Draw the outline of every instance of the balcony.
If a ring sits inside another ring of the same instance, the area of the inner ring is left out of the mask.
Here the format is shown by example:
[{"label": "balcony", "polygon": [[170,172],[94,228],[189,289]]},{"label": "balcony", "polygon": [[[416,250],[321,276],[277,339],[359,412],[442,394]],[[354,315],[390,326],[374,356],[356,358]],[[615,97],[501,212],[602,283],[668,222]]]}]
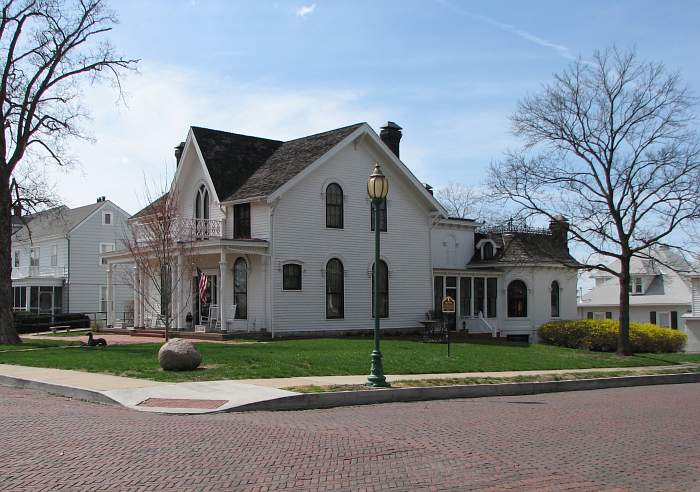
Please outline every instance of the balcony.
[{"label": "balcony", "polygon": [[61,266],[25,266],[21,267],[12,267],[11,280],[17,280],[27,278],[67,278],[67,267]]},{"label": "balcony", "polygon": [[224,227],[223,220],[211,219],[198,219],[177,217],[172,224],[160,225],[154,225],[147,223],[137,223],[132,225],[137,239],[140,242],[148,243],[155,241],[159,241],[162,237],[164,229],[169,229],[173,238],[177,241],[186,241],[199,240],[213,238],[222,238]]}]

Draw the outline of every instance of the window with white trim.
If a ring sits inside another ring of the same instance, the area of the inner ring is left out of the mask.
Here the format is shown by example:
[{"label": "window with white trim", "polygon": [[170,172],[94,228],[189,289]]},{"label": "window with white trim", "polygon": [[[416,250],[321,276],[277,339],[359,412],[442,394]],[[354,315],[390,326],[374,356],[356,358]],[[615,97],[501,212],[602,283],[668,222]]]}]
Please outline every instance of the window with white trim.
[{"label": "window with white trim", "polygon": [[[100,243],[99,247],[99,251],[100,255],[104,254],[105,253],[111,252],[115,250],[115,244],[113,243]],[[107,260],[104,258],[100,257],[100,264],[103,265],[107,265]]]},{"label": "window with white trim", "polygon": [[56,265],[57,267],[57,260],[58,256],[57,245],[52,245],[51,250],[51,266],[55,267]]},{"label": "window with white trim", "polygon": [[102,224],[105,225],[112,225],[112,213],[110,212],[102,212]]},{"label": "window with white trim", "polygon": [[38,247],[32,247],[34,248],[30,248],[30,266],[35,267],[41,266],[40,265],[40,248]]},{"label": "window with white trim", "polygon": [[634,277],[632,280],[633,284],[633,288],[632,292],[635,294],[642,294],[643,292],[643,282],[641,277]]},{"label": "window with white trim", "polygon": [[13,266],[15,267],[19,267],[20,265],[20,254],[21,256],[20,250],[15,250],[14,253],[14,261]]},{"label": "window with white trim", "polygon": [[294,263],[288,263],[283,265],[283,290],[288,291],[298,291],[302,290],[302,266],[298,264]]}]

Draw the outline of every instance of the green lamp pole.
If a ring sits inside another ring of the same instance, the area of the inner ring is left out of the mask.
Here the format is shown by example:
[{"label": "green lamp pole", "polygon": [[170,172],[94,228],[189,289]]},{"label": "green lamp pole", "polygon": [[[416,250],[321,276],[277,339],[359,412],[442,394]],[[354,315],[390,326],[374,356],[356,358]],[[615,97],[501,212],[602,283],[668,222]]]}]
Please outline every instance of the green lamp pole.
[{"label": "green lamp pole", "polygon": [[380,269],[380,212],[381,206],[388,193],[388,181],[385,175],[381,171],[379,164],[376,162],[374,170],[368,180],[368,194],[372,202],[374,217],[375,247],[375,258],[373,271],[374,279],[373,307],[374,323],[374,349],[371,355],[371,370],[366,384],[371,387],[388,387],[383,369],[382,358],[380,347],[380,317],[379,313]]}]

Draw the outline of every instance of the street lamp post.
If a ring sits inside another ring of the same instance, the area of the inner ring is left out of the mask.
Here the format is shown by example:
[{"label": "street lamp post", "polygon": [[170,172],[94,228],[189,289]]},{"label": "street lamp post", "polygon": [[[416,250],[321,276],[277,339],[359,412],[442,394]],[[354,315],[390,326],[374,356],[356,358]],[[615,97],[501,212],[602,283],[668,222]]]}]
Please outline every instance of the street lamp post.
[{"label": "street lamp post", "polygon": [[373,387],[387,387],[389,386],[384,375],[380,345],[380,318],[379,307],[380,273],[380,214],[381,206],[388,193],[388,181],[385,175],[381,171],[379,164],[376,162],[374,170],[368,180],[368,194],[372,202],[374,217],[375,247],[375,258],[373,271],[374,279],[373,308],[374,320],[374,349],[371,355],[371,370],[367,381],[367,385]]}]

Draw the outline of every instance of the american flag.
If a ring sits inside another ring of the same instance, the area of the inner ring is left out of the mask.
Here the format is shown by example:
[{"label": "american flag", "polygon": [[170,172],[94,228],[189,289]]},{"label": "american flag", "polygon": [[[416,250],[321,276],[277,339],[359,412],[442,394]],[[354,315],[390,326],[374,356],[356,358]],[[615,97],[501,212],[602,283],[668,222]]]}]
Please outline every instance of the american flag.
[{"label": "american flag", "polygon": [[207,275],[203,274],[198,268],[197,270],[199,278],[199,293],[200,303],[204,304],[206,301],[206,293],[208,285],[208,280]]}]

